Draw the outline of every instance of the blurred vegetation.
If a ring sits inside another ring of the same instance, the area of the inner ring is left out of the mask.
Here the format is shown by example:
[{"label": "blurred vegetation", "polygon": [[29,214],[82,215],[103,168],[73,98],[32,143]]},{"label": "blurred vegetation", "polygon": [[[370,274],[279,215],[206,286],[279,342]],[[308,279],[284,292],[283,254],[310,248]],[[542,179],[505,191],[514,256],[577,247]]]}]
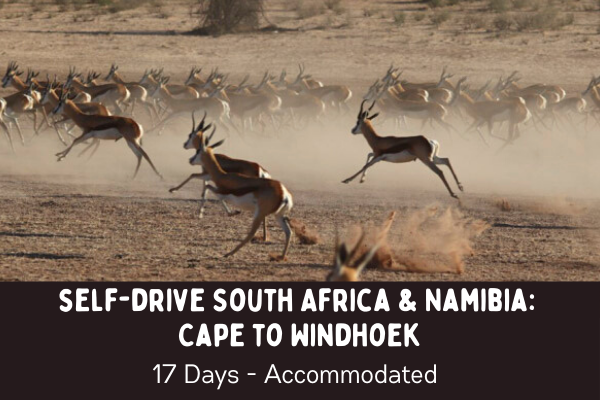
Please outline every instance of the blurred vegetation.
[{"label": "blurred vegetation", "polygon": [[198,33],[204,33],[214,35],[229,33],[235,33],[256,30],[260,27],[260,20],[264,13],[264,0],[199,0],[199,13],[200,17]]},{"label": "blurred vegetation", "polygon": [[[177,4],[190,8],[189,20],[198,24],[193,33],[211,35],[246,32],[262,29],[285,30],[272,24],[265,15],[266,10],[276,10],[278,22],[294,21],[292,30],[298,27],[299,21],[308,20],[319,27],[346,26],[363,18],[375,18],[385,20],[395,29],[408,29],[418,25],[457,32],[484,31],[492,33],[517,32],[535,32],[559,30],[571,25],[576,25],[580,28],[588,24],[594,32],[598,25],[582,19],[582,12],[599,12],[600,0],[422,0],[418,2],[389,2],[377,3],[369,1],[362,2],[345,0],[177,0]],[[162,18],[169,18],[170,0],[0,0],[0,19],[35,18],[53,18],[64,12],[74,12],[73,22],[91,21],[105,14],[119,13],[139,8]],[[288,14],[281,18],[281,10]]]}]

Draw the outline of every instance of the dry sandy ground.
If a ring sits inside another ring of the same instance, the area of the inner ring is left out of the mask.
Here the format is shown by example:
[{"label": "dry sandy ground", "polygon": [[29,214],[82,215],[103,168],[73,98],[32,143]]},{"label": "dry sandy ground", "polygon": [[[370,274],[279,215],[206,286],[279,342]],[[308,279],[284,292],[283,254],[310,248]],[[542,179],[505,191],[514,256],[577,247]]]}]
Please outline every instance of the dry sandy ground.
[{"label": "dry sandy ground", "polygon": [[[257,160],[294,193],[294,215],[321,234],[323,241],[316,246],[293,245],[287,263],[270,263],[268,253],[281,251],[283,236],[271,220],[272,242],[250,244],[231,259],[220,258],[248,231],[250,215],[226,217],[218,204],[210,202],[205,219],[196,218],[200,185],[194,182],[175,195],[166,191],[196,170],[186,163],[191,154],[181,148],[189,129],[189,120],[172,125],[162,137],[148,132],[143,145],[166,178],[160,182],[144,164],[138,180],[131,182],[135,159],[123,143],[103,143],[97,155],[88,162],[75,151],[59,164],[53,155],[62,147],[52,134],[30,140],[12,156],[5,142],[0,140],[0,280],[323,280],[331,263],[335,236],[358,224],[379,224],[392,209],[399,212],[389,238],[393,249],[402,255],[411,253],[442,264],[464,259],[464,273],[424,274],[368,270],[364,280],[596,280],[600,278],[600,161],[596,155],[600,144],[600,128],[592,125],[563,126],[542,134],[528,127],[519,141],[497,155],[498,141],[485,148],[474,135],[467,140],[427,127],[424,133],[441,142],[443,155],[450,157],[466,189],[460,204],[449,197],[437,177],[420,164],[375,166],[364,184],[343,185],[339,182],[363,166],[368,149],[363,138],[350,135],[356,110],[351,113],[301,131],[290,130],[266,135],[229,136],[221,151],[231,156]],[[389,18],[362,18],[362,10],[375,2],[347,1],[345,15],[330,17],[326,24],[343,27],[300,32],[204,38],[176,35],[193,27],[186,4],[170,6],[168,19],[139,8],[120,15],[100,15],[92,21],[73,23],[73,12],[47,18],[43,12],[27,18],[1,20],[0,64],[13,59],[44,72],[64,74],[69,65],[106,71],[112,61],[118,62],[125,77],[136,80],[147,67],[164,66],[174,81],[181,80],[192,65],[219,66],[235,79],[249,72],[256,81],[265,69],[293,71],[297,62],[304,61],[311,75],[328,83],[348,83],[357,98],[394,61],[411,80],[436,79],[443,65],[477,83],[519,68],[525,81],[559,82],[572,91],[582,91],[595,68],[599,50],[593,13],[577,13],[576,25],[560,32],[507,35],[498,39],[494,33],[478,32],[461,33],[451,24],[439,30],[413,21],[398,29]],[[274,2],[269,16],[284,26],[317,26],[325,15],[303,22],[290,19],[281,2]],[[420,6],[406,2],[376,3],[383,14],[406,8],[408,14]],[[403,133],[389,124],[377,126],[388,134],[418,134],[418,125],[413,122]],[[415,217],[434,206],[438,209],[433,221],[415,225]],[[477,236],[467,229],[471,221],[483,221],[490,227]],[[443,221],[448,206],[462,214]],[[12,12],[20,3],[6,5],[0,15]],[[512,206],[504,212],[497,205],[502,198]],[[465,11],[456,11],[459,20]]]}]

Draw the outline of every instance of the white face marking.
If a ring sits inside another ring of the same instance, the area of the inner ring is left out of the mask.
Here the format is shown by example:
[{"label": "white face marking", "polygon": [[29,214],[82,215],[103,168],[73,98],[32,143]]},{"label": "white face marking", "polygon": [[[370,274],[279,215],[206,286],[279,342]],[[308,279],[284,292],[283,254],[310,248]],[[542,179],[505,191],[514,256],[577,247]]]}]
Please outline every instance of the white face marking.
[{"label": "white face marking", "polygon": [[193,149],[194,147],[193,143],[192,145],[193,140],[191,136],[186,141],[183,146],[184,149],[189,150]]},{"label": "white face marking", "polygon": [[199,151],[197,154],[190,159],[190,164],[193,165],[202,165],[200,153]]},{"label": "white face marking", "polygon": [[357,122],[353,129],[352,127],[351,133],[353,134],[357,134],[361,133],[360,124],[361,126],[361,121],[357,121]]}]

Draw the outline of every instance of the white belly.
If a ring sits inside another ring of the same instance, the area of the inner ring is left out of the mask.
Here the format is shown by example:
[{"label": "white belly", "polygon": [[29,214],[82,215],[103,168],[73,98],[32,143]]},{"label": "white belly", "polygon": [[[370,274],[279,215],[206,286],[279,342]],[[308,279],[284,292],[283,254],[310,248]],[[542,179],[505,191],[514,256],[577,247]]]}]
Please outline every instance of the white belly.
[{"label": "white belly", "polygon": [[236,196],[231,194],[227,195],[217,195],[222,200],[224,200],[228,203],[238,208],[250,211],[254,211],[256,207],[257,203],[256,199],[252,193],[248,193],[241,196]]},{"label": "white belly", "polygon": [[122,137],[122,136],[118,130],[114,128],[109,129],[94,131],[90,131],[89,133],[91,137],[100,139],[105,140],[116,140]]},{"label": "white belly", "polygon": [[405,150],[398,153],[388,154],[382,156],[382,160],[394,163],[399,163],[410,162],[416,160],[417,157],[408,151]]}]

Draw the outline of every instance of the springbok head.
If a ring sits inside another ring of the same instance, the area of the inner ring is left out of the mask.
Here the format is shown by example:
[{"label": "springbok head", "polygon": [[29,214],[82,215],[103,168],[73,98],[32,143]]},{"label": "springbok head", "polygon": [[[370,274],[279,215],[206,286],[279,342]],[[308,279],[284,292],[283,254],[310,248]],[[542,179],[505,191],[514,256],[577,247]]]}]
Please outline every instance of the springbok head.
[{"label": "springbok head", "polygon": [[108,74],[105,78],[106,81],[108,81],[112,79],[114,75],[118,70],[119,66],[115,63],[113,63]]},{"label": "springbok head", "polygon": [[371,260],[384,242],[390,229],[396,213],[392,211],[385,222],[374,243],[369,250],[360,255],[366,235],[362,228],[359,240],[351,251],[345,243],[341,243],[336,237],[336,242],[334,258],[333,269],[327,277],[327,281],[334,282],[354,282],[359,280],[361,273]]},{"label": "springbok head", "polygon": [[2,87],[5,88],[12,82],[15,76],[19,76],[23,74],[23,72],[18,70],[18,65],[13,61],[12,61],[8,64],[7,69],[5,75],[2,80]]},{"label": "springbok head", "polygon": [[588,94],[588,92],[598,85],[599,82],[600,84],[600,76],[598,77],[596,77],[592,75],[592,77],[588,86],[582,93],[582,96],[584,96]]},{"label": "springbok head", "polygon": [[[203,143],[207,146],[214,148],[219,146],[224,143],[224,139],[212,145],[210,143],[216,131],[216,127],[211,123],[205,126],[205,121],[207,114],[205,111],[203,118],[197,126],[196,124],[195,117],[195,113],[192,113],[192,129],[184,145],[184,149],[194,149],[199,150]],[[213,126],[212,132],[207,135],[204,134]]]},{"label": "springbok head", "polygon": [[447,74],[446,72],[447,70],[447,66],[444,66],[441,74],[440,79],[437,84],[436,87],[440,87],[444,85],[448,80],[449,79],[455,75],[451,74]]},{"label": "springbok head", "polygon": [[357,121],[356,125],[352,128],[351,133],[356,135],[362,133],[362,129],[366,122],[372,120],[380,114],[376,113],[370,116],[369,114],[375,105],[376,101],[373,101],[372,105],[365,111],[364,106],[366,100],[363,100],[361,104],[360,110],[358,114]]},{"label": "springbok head", "polygon": [[80,78],[82,74],[77,72],[76,71],[75,67],[70,67],[69,69],[69,73],[65,82],[64,87],[66,88],[70,88],[75,78]]},{"label": "springbok head", "polygon": [[202,68],[198,68],[194,66],[191,70],[189,75],[185,82],[185,85],[189,85],[193,83],[201,81],[200,76],[200,74],[202,70]]}]

